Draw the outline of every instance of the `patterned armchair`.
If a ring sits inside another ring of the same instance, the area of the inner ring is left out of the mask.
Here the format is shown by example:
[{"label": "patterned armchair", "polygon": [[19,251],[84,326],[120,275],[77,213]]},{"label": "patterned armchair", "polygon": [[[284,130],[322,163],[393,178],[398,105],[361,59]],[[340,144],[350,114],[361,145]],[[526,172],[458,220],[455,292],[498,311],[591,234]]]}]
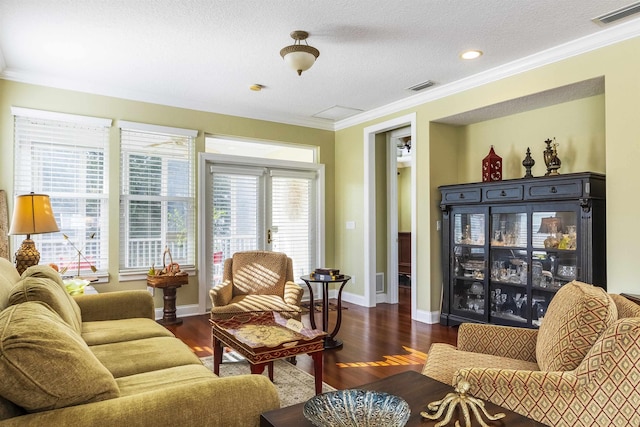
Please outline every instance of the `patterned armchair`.
[{"label": "patterned armchair", "polygon": [[300,320],[302,312],[300,305],[303,294],[302,288],[293,281],[293,274],[292,261],[286,254],[266,251],[235,252],[232,257],[225,260],[223,274],[223,282],[210,290],[210,297],[212,302],[211,319],[225,319],[241,313],[279,312],[283,316]]},{"label": "patterned armchair", "polygon": [[557,426],[640,426],[640,307],[623,297],[607,294],[603,289],[577,282],[564,285],[550,304],[545,318],[539,330],[475,324],[460,325],[457,348],[446,344],[433,344],[422,373],[446,383],[457,384],[462,378],[470,382],[472,395],[492,402],[548,425]]}]

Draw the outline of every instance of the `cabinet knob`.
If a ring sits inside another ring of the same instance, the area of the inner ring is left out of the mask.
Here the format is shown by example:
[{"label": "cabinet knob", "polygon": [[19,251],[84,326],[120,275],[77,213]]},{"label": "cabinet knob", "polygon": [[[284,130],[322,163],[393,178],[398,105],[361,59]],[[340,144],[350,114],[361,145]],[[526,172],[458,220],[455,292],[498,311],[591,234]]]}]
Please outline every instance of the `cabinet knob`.
[{"label": "cabinet knob", "polygon": [[465,197],[463,193],[460,193],[459,197],[460,199],[464,199]]},{"label": "cabinet knob", "polygon": [[556,192],[557,194],[557,190],[555,186],[552,186],[550,190],[550,192],[555,194]]},{"label": "cabinet knob", "polygon": [[506,193],[503,189],[500,194],[500,196],[505,197],[506,195]]}]

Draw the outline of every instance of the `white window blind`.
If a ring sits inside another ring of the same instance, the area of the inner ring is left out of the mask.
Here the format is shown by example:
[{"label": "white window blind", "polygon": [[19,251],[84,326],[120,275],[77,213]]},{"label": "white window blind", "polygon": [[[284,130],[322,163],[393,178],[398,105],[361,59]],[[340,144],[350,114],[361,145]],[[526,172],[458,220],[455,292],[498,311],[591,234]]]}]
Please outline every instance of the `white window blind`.
[{"label": "white window blind", "polygon": [[262,177],[265,171],[261,168],[219,167],[211,167],[212,178],[211,195],[213,218],[210,218],[213,224],[211,240],[213,259],[213,271],[212,284],[217,284],[222,282],[222,270],[224,260],[231,257],[235,252],[262,249],[260,238],[262,234]]},{"label": "white window blind", "polygon": [[[110,120],[13,107],[15,140],[14,167],[14,193],[18,195],[32,192],[50,195],[52,209],[61,232],[31,235],[41,255],[40,264],[55,263],[70,275],[93,273],[91,267],[96,267],[98,275],[106,274],[108,266],[108,149]],[[25,236],[17,236],[13,244],[18,245]]]},{"label": "white window blind", "polygon": [[120,271],[146,271],[151,265],[162,266],[165,246],[170,249],[174,262],[179,263],[182,269],[195,266],[195,187],[194,183],[195,139],[197,132],[120,121],[121,131],[120,228]]},{"label": "white window blind", "polygon": [[294,278],[310,273],[315,267],[316,255],[315,251],[316,243],[315,235],[317,231],[316,206],[315,202],[316,174],[311,172],[295,172],[271,170],[271,213],[272,247],[274,251],[287,253],[291,258],[294,270]]}]

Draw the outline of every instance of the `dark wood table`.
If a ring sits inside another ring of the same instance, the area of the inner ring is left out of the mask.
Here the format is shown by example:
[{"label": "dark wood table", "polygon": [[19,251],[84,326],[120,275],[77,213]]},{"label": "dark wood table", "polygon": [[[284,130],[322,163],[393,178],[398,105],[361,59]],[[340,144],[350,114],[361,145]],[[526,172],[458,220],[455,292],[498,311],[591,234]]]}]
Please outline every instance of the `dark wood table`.
[{"label": "dark wood table", "polygon": [[261,374],[267,366],[269,379],[273,382],[273,360],[285,358],[290,358],[299,354],[308,354],[312,357],[314,365],[315,389],[316,394],[320,394],[322,390],[322,373],[324,342],[325,332],[304,327],[301,322],[291,319],[286,319],[277,313],[268,312],[257,314],[250,313],[237,315],[229,319],[219,320],[210,320],[212,330],[213,364],[213,372],[219,376],[219,367],[222,361],[223,347],[225,345],[237,351],[248,360],[252,374]]},{"label": "dark wood table", "polygon": [[163,325],[179,325],[183,323],[182,319],[177,318],[176,300],[177,298],[177,289],[184,285],[188,284],[188,275],[184,274],[180,274],[182,275],[154,277],[147,277],[147,286],[162,289],[163,293],[163,318],[157,321],[159,323]]},{"label": "dark wood table", "polygon": [[[426,405],[431,402],[442,399],[446,394],[453,391],[452,387],[414,371],[406,371],[356,388],[379,391],[392,394],[404,398],[411,408],[411,415],[406,426],[412,426],[431,427],[439,421],[426,420],[421,417],[420,412],[426,410]],[[296,427],[313,426],[303,415],[303,403],[267,412],[261,414],[260,427]],[[488,422],[489,426],[502,427],[542,426],[545,425],[500,407],[490,402],[485,402],[487,411],[492,415],[501,412],[505,413],[506,417],[500,420]]]},{"label": "dark wood table", "polygon": [[[351,277],[346,275],[343,275],[333,280],[319,279],[310,275],[306,275],[301,277],[309,289],[310,293],[310,322],[313,329],[316,329],[314,303],[314,295],[311,283],[323,283],[322,310],[322,330],[328,333],[324,340],[324,349],[330,349],[340,347],[343,345],[342,341],[335,338],[341,326],[342,315],[341,298],[343,289]],[[336,323],[333,330],[329,333],[329,285],[333,283],[340,283],[337,299],[337,316]]]}]

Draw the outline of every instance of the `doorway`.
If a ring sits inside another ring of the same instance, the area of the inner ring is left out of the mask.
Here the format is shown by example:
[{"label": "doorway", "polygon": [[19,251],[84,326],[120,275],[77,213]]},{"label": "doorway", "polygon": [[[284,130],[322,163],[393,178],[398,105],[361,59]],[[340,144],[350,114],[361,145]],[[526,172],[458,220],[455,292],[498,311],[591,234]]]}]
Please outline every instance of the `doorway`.
[{"label": "doorway", "polygon": [[[416,174],[415,165],[417,152],[416,135],[416,114],[412,113],[364,129],[364,168],[365,172],[364,181],[365,192],[364,199],[364,252],[364,276],[365,283],[364,294],[364,301],[367,306],[371,307],[375,306],[377,297],[376,292],[376,194],[375,147],[376,135],[404,127],[410,127],[411,140],[415,142],[412,147],[411,170],[411,229],[416,230]],[[416,235],[412,232],[411,241],[411,287],[415,291],[411,293],[411,308],[412,318],[416,318]],[[393,261],[388,262],[390,276],[397,274],[397,246],[394,242],[397,238],[397,209],[396,207],[395,228],[395,234],[391,236],[393,224],[388,225],[390,247],[389,256],[390,260],[396,259],[396,265]],[[393,280],[388,283],[386,291],[389,302],[398,303],[398,282]],[[389,222],[394,222],[390,217]]]}]

